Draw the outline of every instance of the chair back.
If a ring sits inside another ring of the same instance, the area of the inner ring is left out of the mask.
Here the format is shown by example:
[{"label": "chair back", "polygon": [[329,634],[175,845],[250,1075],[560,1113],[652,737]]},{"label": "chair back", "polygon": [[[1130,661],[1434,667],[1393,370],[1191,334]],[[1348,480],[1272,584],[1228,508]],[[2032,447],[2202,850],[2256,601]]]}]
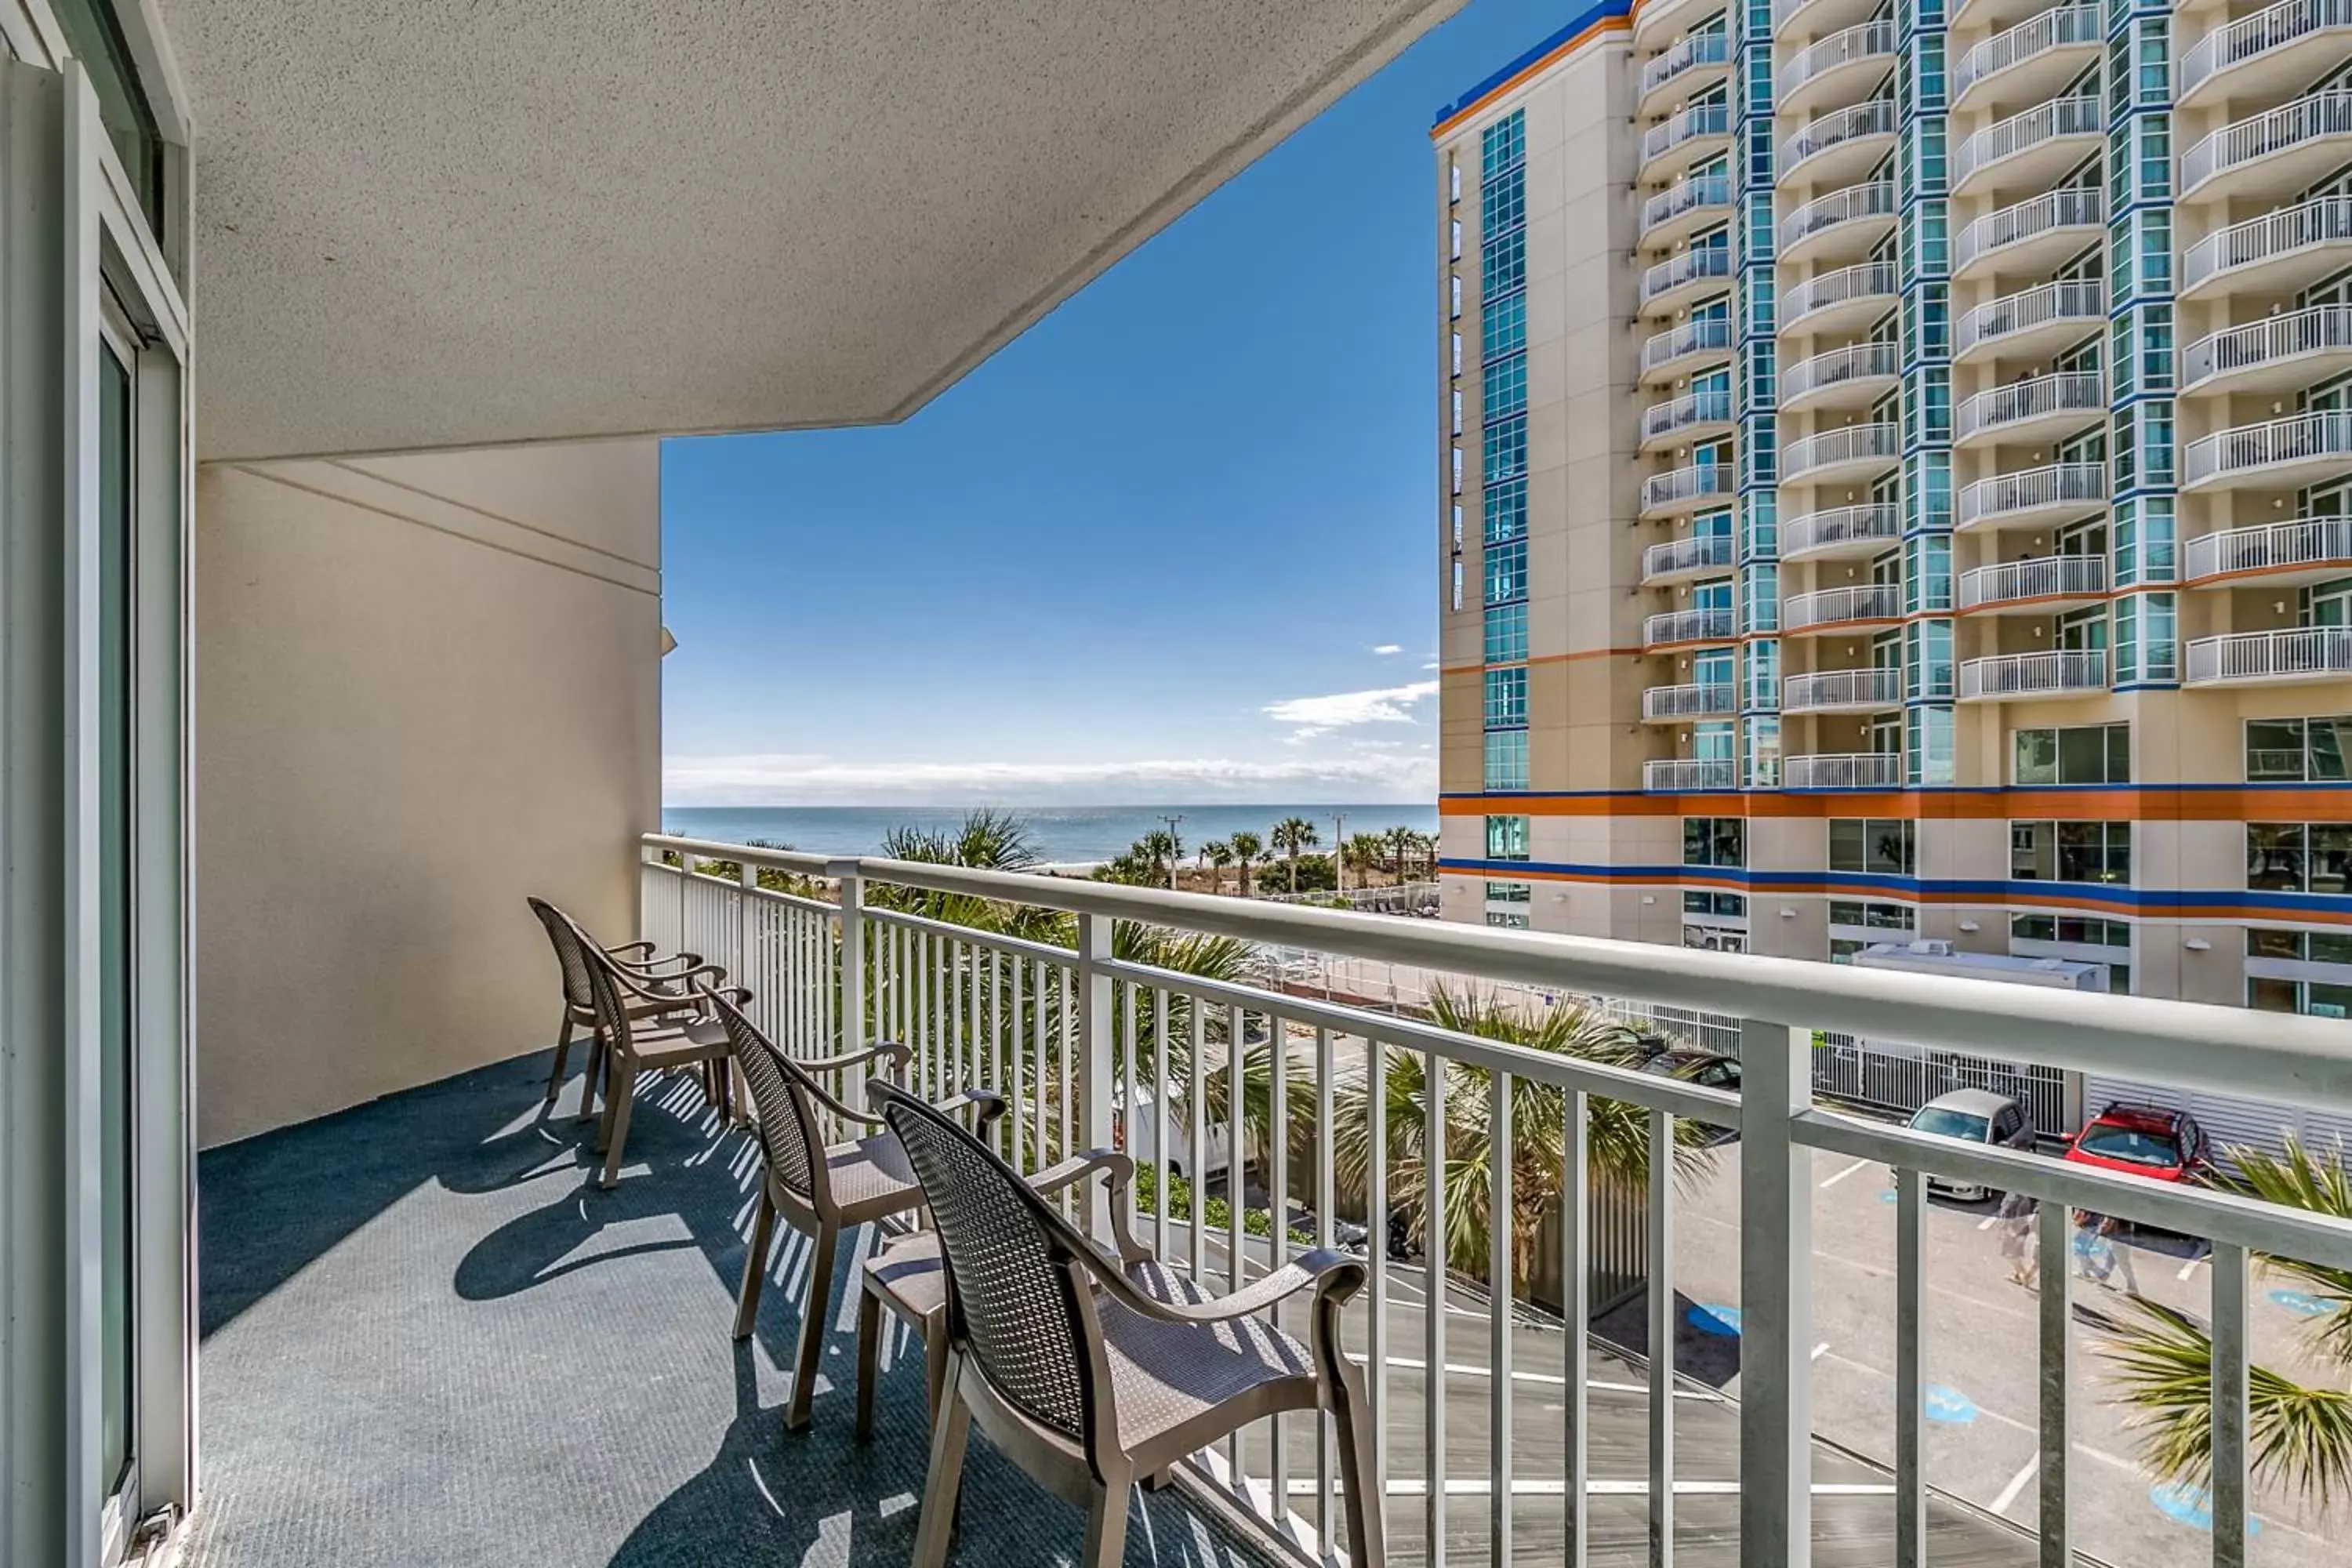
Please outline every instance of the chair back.
[{"label": "chair back", "polygon": [[714,994],[709,997],[727,1032],[731,1055],[742,1069],[758,1113],[758,1132],[768,1170],[789,1191],[814,1208],[831,1195],[819,1188],[824,1163],[823,1132],[806,1072],[777,1048],[733,1002]]},{"label": "chair back", "polygon": [[607,958],[601,949],[572,928],[587,982],[588,1004],[595,1027],[606,1047],[625,1055],[633,1048],[634,1037],[628,1003],[631,996],[645,994]]},{"label": "chair back", "polygon": [[560,964],[567,1004],[576,1008],[588,1009],[594,1007],[591,976],[593,968],[588,952],[593,945],[570,916],[541,898],[529,897],[527,902],[545,928]]},{"label": "chair back", "polygon": [[1002,1159],[947,1116],[895,1086],[877,1081],[867,1089],[908,1156],[929,1205],[946,1264],[950,1341],[965,1348],[990,1385],[1022,1414],[1091,1450],[1104,1390],[1098,1389],[1092,1308],[1073,1260],[1088,1244]]}]

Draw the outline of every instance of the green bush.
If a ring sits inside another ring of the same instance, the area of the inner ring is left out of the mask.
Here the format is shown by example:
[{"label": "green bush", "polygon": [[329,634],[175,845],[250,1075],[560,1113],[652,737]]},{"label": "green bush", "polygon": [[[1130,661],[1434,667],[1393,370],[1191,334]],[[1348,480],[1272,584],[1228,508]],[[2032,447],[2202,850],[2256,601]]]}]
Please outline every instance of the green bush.
[{"label": "green bush", "polygon": [[[1133,1195],[1139,1218],[1158,1214],[1158,1170],[1154,1163],[1137,1162]],[[1210,1233],[1223,1235],[1231,1234],[1232,1214],[1230,1203],[1222,1196],[1204,1195],[1202,1204],[1202,1224]],[[1168,1208],[1171,1219],[1181,1218],[1188,1222],[1192,1210],[1192,1184],[1182,1176],[1170,1177]],[[1266,1210],[1246,1207],[1243,1213],[1243,1227],[1246,1234],[1263,1238],[1272,1237],[1272,1217]],[[1293,1245],[1311,1247],[1316,1243],[1310,1233],[1292,1227],[1289,1233]]]}]

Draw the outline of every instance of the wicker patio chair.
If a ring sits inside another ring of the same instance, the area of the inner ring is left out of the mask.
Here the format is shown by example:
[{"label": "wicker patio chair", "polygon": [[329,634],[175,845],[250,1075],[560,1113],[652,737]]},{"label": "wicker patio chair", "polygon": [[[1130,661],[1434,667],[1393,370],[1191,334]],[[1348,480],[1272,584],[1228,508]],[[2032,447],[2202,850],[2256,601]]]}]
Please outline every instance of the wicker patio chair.
[{"label": "wicker patio chair", "polygon": [[656,944],[644,941],[609,948],[596,942],[574,918],[545,900],[529,896],[527,902],[546,931],[559,964],[563,987],[562,1014],[543,1104],[551,1109],[559,1096],[574,1036],[583,1029],[591,1033],[580,1114],[583,1119],[593,1112],[604,1049],[591,990],[589,953],[598,953],[652,994],[630,1005],[632,1019],[654,1027],[664,1022],[679,1025],[708,1014],[698,988],[725,980],[724,969],[690,952],[656,959]]},{"label": "wicker patio chair", "polygon": [[[1122,1560],[1129,1489],[1252,1422],[1283,1411],[1328,1411],[1334,1417],[1350,1556],[1357,1568],[1383,1568],[1384,1537],[1362,1375],[1340,1346],[1341,1310],[1368,1278],[1363,1262],[1328,1248],[1311,1251],[1231,1296],[1195,1302],[1165,1300],[1139,1287],[1118,1260],[1104,1256],[986,1146],[920,1100],[879,1082],[870,1089],[921,1183],[946,1260],[948,1358],[914,1554],[915,1568],[940,1568],[950,1548],[969,1424],[976,1417],[998,1448],[1087,1514],[1082,1568],[1109,1568]],[[1311,1287],[1312,1330],[1307,1344],[1253,1315]]]},{"label": "wicker patio chair", "polygon": [[[694,1014],[683,1015],[668,1005],[674,995],[635,978],[593,949],[586,955],[597,1043],[604,1085],[604,1108],[595,1147],[605,1155],[599,1184],[608,1189],[616,1184],[641,1075],[680,1068],[697,1068],[707,1101],[727,1120],[733,1120],[733,1098],[728,1032],[709,1008],[735,1005],[734,994],[708,990],[697,994]],[[590,1075],[592,1087],[599,1063],[592,1058]],[[645,1009],[658,1006],[649,1021]]]},{"label": "wicker patio chair", "polygon": [[[812,1239],[814,1247],[785,1427],[792,1431],[810,1425],[815,1379],[829,1313],[835,1268],[841,1236],[858,1226],[915,1214],[923,1194],[898,1144],[878,1118],[854,1109],[826,1090],[813,1074],[883,1063],[901,1071],[911,1054],[904,1045],[887,1042],[834,1058],[796,1061],[785,1056],[730,1002],[721,997],[713,1004],[738,1068],[744,1076],[756,1115],[764,1170],[740,1294],[733,1337],[745,1340],[753,1331],[777,1216]],[[1003,1110],[1003,1102],[993,1095],[960,1095],[941,1103],[943,1110],[971,1107],[984,1131]],[[872,1131],[862,1138],[827,1145],[824,1117]]]}]

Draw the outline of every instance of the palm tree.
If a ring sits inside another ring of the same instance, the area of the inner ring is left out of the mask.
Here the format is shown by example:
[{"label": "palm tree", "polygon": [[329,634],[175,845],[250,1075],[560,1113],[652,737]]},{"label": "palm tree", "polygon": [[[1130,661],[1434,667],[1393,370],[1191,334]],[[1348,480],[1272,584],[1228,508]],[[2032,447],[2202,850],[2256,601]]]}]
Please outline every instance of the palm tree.
[{"label": "palm tree", "polygon": [[1349,837],[1341,851],[1347,867],[1359,874],[1360,883],[1363,875],[1381,863],[1385,855],[1385,840],[1380,834],[1360,833]]},{"label": "palm tree", "polygon": [[1202,846],[1202,854],[1213,868],[1215,874],[1212,879],[1212,891],[1222,891],[1222,871],[1235,860],[1234,846],[1223,840],[1213,840]]},{"label": "palm tree", "polygon": [[1413,846],[1423,858],[1424,880],[1434,879],[1436,873],[1436,858],[1438,847],[1437,835],[1415,832],[1412,836]]},{"label": "palm tree", "polygon": [[1239,868],[1239,894],[1244,898],[1250,897],[1250,869],[1253,863],[1263,855],[1264,846],[1258,835],[1245,830],[1232,835],[1230,848]]},{"label": "palm tree", "polygon": [[[1027,871],[1043,862],[1028,822],[1015,814],[984,806],[968,812],[958,826],[948,831],[903,826],[886,833],[880,846],[884,858],[1000,871]],[[1006,904],[968,895],[934,892],[878,882],[870,889],[869,900],[880,907],[1034,940],[1044,940],[1055,913],[1026,905]]]},{"label": "palm tree", "polygon": [[1165,875],[1181,851],[1175,837],[1166,829],[1154,829],[1137,840],[1133,847],[1133,853],[1145,861],[1164,879]]},{"label": "palm tree", "polygon": [[[2264,1270],[2295,1280],[2326,1309],[2311,1321],[2311,1347],[2334,1366],[2336,1387],[2307,1385],[2273,1368],[2248,1367],[2248,1463],[2252,1473],[2326,1507],[2352,1487],[2352,1395],[2342,1385],[2352,1381],[2352,1271],[2268,1254],[2258,1259]],[[2116,1400],[2132,1411],[2126,1424],[2141,1435],[2143,1458],[2162,1479],[2210,1487],[2212,1343],[2209,1331],[2183,1312],[2133,1295],[2124,1300],[2122,1318],[2103,1318],[2106,1333],[2097,1345],[2121,1387]],[[2342,1148],[2315,1152],[2289,1132],[2281,1155],[2244,1147],[2226,1151],[2238,1173],[2216,1178],[2224,1190],[2338,1219],[2352,1219],[2352,1184]],[[2043,1224],[2057,1217],[2045,1208]]]},{"label": "palm tree", "polygon": [[1408,856],[1414,846],[1416,837],[1412,828],[1398,825],[1387,830],[1384,837],[1391,851],[1393,873],[1399,882],[1406,880],[1406,863]]},{"label": "palm tree", "polygon": [[1294,894],[1297,889],[1297,862],[1300,849],[1318,844],[1318,836],[1315,826],[1306,818],[1294,816],[1285,819],[1271,829],[1270,837],[1274,848],[1285,852],[1288,865],[1288,890]]}]

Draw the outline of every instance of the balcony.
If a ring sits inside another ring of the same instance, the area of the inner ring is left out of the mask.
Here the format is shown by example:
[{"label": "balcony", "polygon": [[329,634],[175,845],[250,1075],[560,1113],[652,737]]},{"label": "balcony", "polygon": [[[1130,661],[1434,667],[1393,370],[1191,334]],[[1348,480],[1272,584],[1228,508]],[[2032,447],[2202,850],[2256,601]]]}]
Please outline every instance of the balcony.
[{"label": "balcony", "polygon": [[1958,611],[1998,615],[2052,615],[2104,601],[2110,574],[2104,555],[2071,554],[1990,563],[1964,572],[1959,578]]},{"label": "balcony", "polygon": [[2189,490],[2288,489],[2333,477],[2352,466],[2352,411],[2336,410],[2300,415],[2217,432],[2191,442],[2187,448],[2183,489]]},{"label": "balcony", "polygon": [[1654,334],[1645,341],[1642,353],[1642,379],[1646,385],[1670,382],[1699,367],[1727,359],[1733,345],[1733,324],[1727,316],[1695,318]]},{"label": "balcony", "polygon": [[1804,754],[1784,758],[1782,782],[1788,789],[1885,789],[1898,787],[1904,783],[1903,757],[1899,752]]},{"label": "balcony", "polygon": [[1956,325],[1954,360],[1958,363],[2009,358],[2044,360],[2106,326],[2105,285],[2096,281],[2063,280],[2042,284],[1980,304],[1966,312]]},{"label": "balcony", "polygon": [[1952,191],[1955,195],[1990,195],[2047,188],[2051,183],[2098,152],[2104,142],[2104,113],[2101,100],[2095,94],[2044,101],[1979,131],[1961,142],[1952,157]]},{"label": "balcony", "polygon": [[2106,405],[2103,377],[2095,372],[2067,372],[2031,378],[1990,388],[1964,400],[1954,412],[1954,446],[1960,448],[1998,445],[2045,445],[2105,417]]},{"label": "balcony", "polygon": [[2284,0],[2224,24],[2197,41],[2180,58],[2176,76],[2175,105],[2185,108],[2225,101],[2272,100],[2298,89],[2342,63],[2352,38],[2352,0]]},{"label": "balcony", "polygon": [[1897,130],[1895,105],[1889,100],[1878,99],[1828,112],[1799,129],[1780,144],[1776,161],[1776,183],[1781,185],[1843,185],[1867,174],[1893,145]]},{"label": "balcony", "polygon": [[2352,519],[2331,517],[2305,519],[2222,530],[2188,540],[2184,558],[2189,586],[2231,587],[2258,582],[2284,588],[2352,574]]},{"label": "balcony", "polygon": [[1979,479],[1963,488],[1957,500],[1955,526],[1958,531],[2032,528],[2039,531],[2101,515],[2108,509],[2107,472],[2103,463],[2059,463],[2042,466]]},{"label": "balcony", "polygon": [[2081,251],[2101,241],[2105,234],[2104,196],[2096,190],[2070,188],[2044,193],[1977,218],[1962,229],[1953,244],[1954,278],[1967,279],[1998,271],[2012,275],[2051,272]]},{"label": "balcony", "polygon": [[1737,786],[1736,763],[1728,759],[1668,759],[1646,761],[1643,765],[1643,790],[1653,793],[1685,793],[1736,790]]},{"label": "balcony", "polygon": [[1643,132],[1639,179],[1645,183],[1662,179],[1722,151],[1729,144],[1730,111],[1727,104],[1719,102],[1685,108]]},{"label": "balcony", "polygon": [[1813,485],[1873,479],[1892,469],[1900,458],[1900,427],[1894,421],[1842,426],[1800,438],[1782,448],[1780,483]]},{"label": "balcony", "polygon": [[1781,692],[1781,711],[1786,714],[1876,711],[1903,705],[1903,671],[1898,668],[1872,667],[1784,676]]},{"label": "balcony", "polygon": [[1633,111],[1638,114],[1656,113],[1655,105],[1665,97],[1687,98],[1722,80],[1731,66],[1731,35],[1720,30],[1710,33],[1694,33],[1672,44],[1642,64],[1642,100]]},{"label": "balcony", "polygon": [[2189,643],[2184,681],[2191,688],[2332,680],[2352,676],[2352,626],[2288,628],[2229,634],[2195,639]]},{"label": "balcony", "polygon": [[1783,337],[1799,333],[1844,333],[1865,330],[1895,309],[1897,301],[1897,266],[1893,260],[1871,260],[1820,273],[1787,288],[1780,295],[1779,330]]},{"label": "balcony", "polygon": [[1664,46],[1681,29],[1706,17],[1713,8],[1700,0],[1653,0],[1633,9],[1632,40],[1636,48],[1648,48]]},{"label": "balcony", "polygon": [[1979,27],[1989,27],[1998,32],[2022,23],[2046,5],[2048,0],[1958,0],[1949,10],[1949,26],[1955,31],[1972,30]]},{"label": "balcony", "polygon": [[1795,208],[1780,221],[1779,263],[1791,266],[1800,262],[1839,263],[1861,259],[1893,230],[1896,215],[1895,189],[1891,183],[1880,182],[1834,191]]},{"label": "balcony", "polygon": [[1709,461],[1644,478],[1641,492],[1641,515],[1646,519],[1685,515],[1708,506],[1729,500],[1735,494],[1735,477],[1731,463]]},{"label": "balcony", "polygon": [[1643,551],[1642,581],[1648,586],[1663,585],[1730,569],[1735,560],[1734,542],[1728,534],[1700,534],[1652,545]]},{"label": "balcony", "polygon": [[1847,27],[1817,39],[1790,56],[1777,73],[1774,113],[1794,118],[1861,100],[1892,68],[1897,35],[1892,20],[1874,20]]},{"label": "balcony", "polygon": [[2323,304],[2215,331],[2191,344],[2181,356],[2182,395],[2276,394],[2302,390],[2352,369],[2352,306]]},{"label": "balcony", "polygon": [[1786,365],[1780,374],[1779,407],[1782,413],[1869,407],[1899,383],[1898,350],[1893,342],[1868,342],[1829,350]]},{"label": "balcony", "polygon": [[2352,196],[2326,196],[2273,211],[2210,234],[2189,247],[2183,260],[2181,299],[2194,299],[2226,290],[2252,294],[2291,295],[2352,265]]},{"label": "balcony", "polygon": [[1644,249],[1664,249],[1709,223],[1727,217],[1732,195],[1730,178],[1720,174],[1680,181],[1645,199],[1642,210],[1639,242]]},{"label": "balcony", "polygon": [[1644,410],[1642,424],[1642,448],[1647,452],[1728,434],[1734,421],[1732,396],[1727,389],[1701,391],[1649,406]]},{"label": "balcony", "polygon": [[1781,630],[1786,637],[1822,635],[1864,623],[1880,623],[1901,618],[1901,589],[1893,584],[1866,584],[1816,591],[1790,596],[1782,604]]},{"label": "balcony", "polygon": [[1860,503],[1818,510],[1781,521],[1779,532],[1779,554],[1782,563],[1858,558],[1878,555],[1899,540],[1901,530],[1900,510],[1895,503]]},{"label": "balcony", "polygon": [[2352,157],[2352,90],[2329,90],[2310,95],[2220,129],[2187,151],[2179,159],[2179,201],[2221,202],[2239,197],[2280,201],[2300,195]]},{"label": "balcony", "polygon": [[2105,18],[2100,5],[2071,5],[2039,12],[2021,23],[1981,40],[1960,58],[1952,74],[1952,110],[1957,110],[2043,101],[2076,79],[2086,66],[2099,59],[2105,44]]},{"label": "balcony", "polygon": [[1732,717],[1738,712],[1737,688],[1727,682],[1652,687],[1643,693],[1643,714],[1645,722],[1669,724],[1688,721]]},{"label": "balcony", "polygon": [[1732,258],[1728,247],[1708,247],[1686,250],[1645,268],[1640,285],[1640,303],[1643,315],[1669,315],[1687,302],[1706,295],[1721,292],[1727,286],[1732,271]]},{"label": "balcony", "polygon": [[2108,682],[2105,649],[2047,649],[2029,652],[1996,655],[1962,661],[1959,670],[1958,700],[1966,702],[2106,692]]},{"label": "balcony", "polygon": [[1699,608],[1670,612],[1646,617],[1643,626],[1643,642],[1646,649],[1728,639],[1734,635],[1733,612],[1726,608]]}]

